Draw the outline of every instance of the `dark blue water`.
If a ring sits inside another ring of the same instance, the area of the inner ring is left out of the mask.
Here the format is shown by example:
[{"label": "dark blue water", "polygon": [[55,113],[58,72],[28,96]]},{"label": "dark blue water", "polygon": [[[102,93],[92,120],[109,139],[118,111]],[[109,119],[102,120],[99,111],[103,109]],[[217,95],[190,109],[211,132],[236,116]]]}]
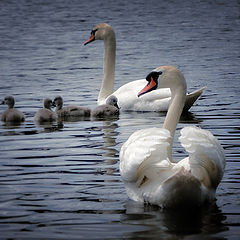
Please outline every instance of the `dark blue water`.
[{"label": "dark blue water", "polygon": [[[0,125],[0,225],[1,239],[160,239],[239,239],[240,229],[240,119],[240,53],[239,49],[240,37],[240,1],[162,1],[158,0],[138,1],[54,1],[0,0],[0,96],[2,100],[7,94],[15,95],[16,107],[26,114],[26,122],[19,126]],[[184,74],[190,91],[206,85],[207,89],[203,96],[191,110],[190,114],[182,118],[177,130],[173,150],[176,160],[186,156],[177,139],[180,129],[187,125],[197,125],[212,132],[219,140],[224,148],[227,162],[225,174],[217,192],[215,205],[197,212],[164,211],[154,207],[144,206],[128,200],[119,172],[119,152],[122,145],[134,130],[155,126],[161,127],[165,114],[157,113],[121,113],[119,119],[108,121],[85,121],[63,122],[43,127],[35,124],[33,118],[37,110],[41,107],[43,98],[62,94],[66,104],[77,104],[94,108],[102,77],[103,42],[96,42],[84,47],[83,43],[89,38],[92,27],[101,22],[108,22],[115,29],[117,41],[117,53],[115,89],[126,82],[145,77],[152,69],[160,65],[173,65],[179,67]],[[1,105],[0,112],[4,112],[5,106]]]}]

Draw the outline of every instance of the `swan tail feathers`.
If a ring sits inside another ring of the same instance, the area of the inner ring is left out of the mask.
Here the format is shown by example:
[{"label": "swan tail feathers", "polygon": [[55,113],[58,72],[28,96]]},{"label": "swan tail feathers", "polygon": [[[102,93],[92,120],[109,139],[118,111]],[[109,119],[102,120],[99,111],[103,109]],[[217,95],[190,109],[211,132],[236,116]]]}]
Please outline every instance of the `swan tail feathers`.
[{"label": "swan tail feathers", "polygon": [[165,208],[174,208],[183,207],[185,206],[189,208],[192,207],[200,206],[202,201],[201,190],[201,185],[200,181],[187,170],[183,167],[181,168],[180,168],[178,172],[173,175],[169,178],[162,184],[161,191],[165,193],[160,195],[161,197],[161,206]]},{"label": "swan tail feathers", "polygon": [[195,102],[202,94],[205,91],[206,87],[201,87],[203,88],[198,89],[193,92],[186,95],[185,106],[184,104],[183,112],[187,112],[192,106]]},{"label": "swan tail feathers", "polygon": [[205,187],[209,188],[216,189],[221,180],[223,176],[225,165],[225,158],[223,149],[216,138],[208,131],[201,129],[197,127],[186,127],[181,130],[181,135],[179,138],[181,144],[186,150],[189,154],[189,162],[191,169],[192,174],[200,180]]}]

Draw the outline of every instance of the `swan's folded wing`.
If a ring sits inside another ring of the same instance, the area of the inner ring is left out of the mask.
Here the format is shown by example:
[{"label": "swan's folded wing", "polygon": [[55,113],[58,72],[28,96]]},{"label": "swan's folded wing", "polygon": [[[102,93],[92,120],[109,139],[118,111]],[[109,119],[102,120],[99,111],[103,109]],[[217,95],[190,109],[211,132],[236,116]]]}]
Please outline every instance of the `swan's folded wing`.
[{"label": "swan's folded wing", "polygon": [[141,172],[146,171],[146,168],[151,169],[168,168],[171,163],[168,159],[167,152],[167,148],[169,144],[167,140],[170,138],[170,134],[168,130],[163,129],[159,128],[152,128],[148,129],[144,129],[134,132],[124,144],[121,149],[120,156],[120,172],[123,180],[128,182],[137,181],[137,179],[141,173]]},{"label": "swan's folded wing", "polygon": [[223,149],[216,138],[208,131],[195,127],[186,127],[181,130],[181,135],[179,138],[181,144],[186,150],[189,154],[189,163],[191,168],[192,174],[196,176],[206,187],[211,188],[216,188],[221,180],[222,178],[225,166],[225,158]]}]

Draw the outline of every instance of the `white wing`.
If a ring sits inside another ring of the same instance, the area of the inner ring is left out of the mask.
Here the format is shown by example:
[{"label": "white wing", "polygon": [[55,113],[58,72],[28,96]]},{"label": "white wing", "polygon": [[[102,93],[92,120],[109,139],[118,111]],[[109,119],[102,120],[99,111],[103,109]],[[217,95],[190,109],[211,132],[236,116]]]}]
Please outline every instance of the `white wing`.
[{"label": "white wing", "polygon": [[195,127],[186,127],[181,130],[181,135],[179,138],[181,144],[186,150],[189,154],[189,162],[192,174],[199,179],[202,184],[209,189],[216,189],[223,176],[225,165],[225,158],[223,149],[216,138],[208,131]]},{"label": "white wing", "polygon": [[124,181],[129,182],[137,182],[140,176],[147,174],[147,171],[150,171],[150,175],[155,173],[149,170],[159,169],[160,168],[167,168],[171,164],[168,159],[167,152],[167,148],[169,144],[167,140],[170,138],[170,134],[168,130],[159,128],[147,128],[149,129],[144,129],[134,132],[124,144],[121,149],[120,154],[120,172],[122,177]]}]

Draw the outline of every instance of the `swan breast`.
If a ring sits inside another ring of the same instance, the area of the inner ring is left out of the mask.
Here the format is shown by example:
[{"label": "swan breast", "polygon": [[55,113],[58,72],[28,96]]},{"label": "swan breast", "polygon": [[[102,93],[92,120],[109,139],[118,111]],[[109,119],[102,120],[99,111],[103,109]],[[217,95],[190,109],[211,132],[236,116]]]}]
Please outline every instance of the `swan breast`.
[{"label": "swan breast", "polygon": [[1,120],[1,121],[6,122],[23,122],[25,119],[25,117],[23,113],[18,110],[14,108],[10,109],[8,109],[2,113]]},{"label": "swan breast", "polygon": [[8,109],[3,112],[1,116],[1,121],[8,122],[23,122],[25,119],[25,117],[23,113],[15,108],[14,109],[15,100],[13,96],[6,96],[2,102],[1,104],[5,104],[8,105]]},{"label": "swan breast", "polygon": [[57,117],[56,113],[51,110],[51,108],[53,105],[52,99],[46,98],[43,102],[44,107],[41,109],[39,109],[35,115],[34,120],[37,122],[43,123],[44,122],[49,122],[56,121]]}]

